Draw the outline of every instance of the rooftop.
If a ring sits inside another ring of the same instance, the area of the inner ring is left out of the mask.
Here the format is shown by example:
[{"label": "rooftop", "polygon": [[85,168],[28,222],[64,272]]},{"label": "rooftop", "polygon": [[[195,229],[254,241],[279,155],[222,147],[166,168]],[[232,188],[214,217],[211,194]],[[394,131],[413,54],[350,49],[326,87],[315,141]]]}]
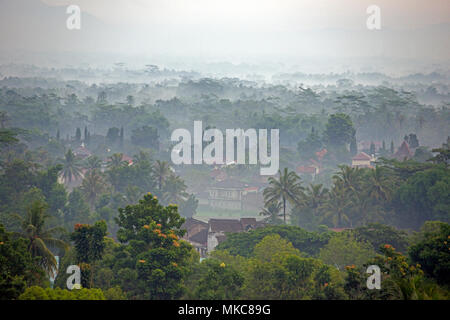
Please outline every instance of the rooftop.
[{"label": "rooftop", "polygon": [[369,155],[364,152],[360,152],[360,153],[353,157],[352,160],[365,160],[370,161],[372,159]]}]

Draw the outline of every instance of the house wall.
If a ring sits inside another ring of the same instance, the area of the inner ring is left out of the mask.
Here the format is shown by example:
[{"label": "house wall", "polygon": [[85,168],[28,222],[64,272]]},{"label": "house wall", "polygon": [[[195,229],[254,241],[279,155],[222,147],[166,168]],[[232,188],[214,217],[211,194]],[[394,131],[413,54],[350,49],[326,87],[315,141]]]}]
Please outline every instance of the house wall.
[{"label": "house wall", "polygon": [[211,232],[209,232],[208,235],[207,245],[207,249],[208,253],[213,251],[218,244],[218,241],[216,237],[217,233]]},{"label": "house wall", "polygon": [[242,196],[243,192],[242,190],[221,188],[212,188],[209,192],[210,197],[209,198],[208,203],[212,208],[216,208],[234,210],[242,210]]},{"label": "house wall", "polygon": [[352,166],[368,166],[372,163],[371,162],[370,160],[352,160]]}]

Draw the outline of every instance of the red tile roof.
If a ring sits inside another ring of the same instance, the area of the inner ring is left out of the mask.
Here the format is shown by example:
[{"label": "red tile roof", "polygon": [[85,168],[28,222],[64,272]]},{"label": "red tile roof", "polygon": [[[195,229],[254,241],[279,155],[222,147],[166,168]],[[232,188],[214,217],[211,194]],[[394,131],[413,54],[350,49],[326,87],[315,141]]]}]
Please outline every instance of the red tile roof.
[{"label": "red tile roof", "polygon": [[300,173],[309,173],[314,174],[316,171],[316,167],[310,166],[298,166],[296,169],[297,172]]},{"label": "red tile roof", "polygon": [[243,231],[243,227],[240,221],[239,220],[229,219],[211,219],[209,220],[210,230],[213,232],[239,232]]},{"label": "red tile roof", "polygon": [[352,160],[369,160],[370,162],[371,158],[368,154],[367,154],[364,152],[360,152],[360,153],[353,157]]}]

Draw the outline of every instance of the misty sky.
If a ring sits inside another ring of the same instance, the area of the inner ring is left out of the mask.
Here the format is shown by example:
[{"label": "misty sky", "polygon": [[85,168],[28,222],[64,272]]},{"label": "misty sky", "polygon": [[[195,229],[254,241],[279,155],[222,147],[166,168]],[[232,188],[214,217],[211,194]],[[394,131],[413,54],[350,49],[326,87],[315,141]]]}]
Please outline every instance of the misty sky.
[{"label": "misty sky", "polygon": [[[182,58],[206,59],[210,61],[248,62],[259,59],[276,62],[287,60],[300,60],[304,58],[322,59],[372,57],[412,59],[431,62],[436,61],[448,63],[450,50],[450,0],[305,0],[102,0],[0,0],[0,40],[2,52],[8,51],[12,60],[15,51],[48,52],[67,52],[73,54],[105,54],[121,56],[161,56]],[[65,11],[69,4],[79,5],[82,11],[82,28],[78,31],[68,31],[64,23],[68,16]],[[381,9],[382,30],[372,32],[366,28],[366,7],[376,3]]]}]

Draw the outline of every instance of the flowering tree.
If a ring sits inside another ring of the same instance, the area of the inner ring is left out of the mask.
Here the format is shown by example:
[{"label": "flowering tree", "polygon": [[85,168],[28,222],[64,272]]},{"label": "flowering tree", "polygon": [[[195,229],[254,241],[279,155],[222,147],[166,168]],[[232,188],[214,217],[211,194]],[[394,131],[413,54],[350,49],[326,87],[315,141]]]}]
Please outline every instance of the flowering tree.
[{"label": "flowering tree", "polygon": [[141,299],[178,299],[184,292],[183,278],[186,274],[192,252],[192,248],[190,244],[180,239],[184,234],[185,230],[180,229],[185,220],[180,216],[176,205],[169,205],[165,207],[159,204],[157,197],[148,192],[138,204],[119,209],[119,215],[116,219],[119,229],[117,234],[119,241],[125,245],[121,246],[121,251],[118,255],[120,266],[124,266],[135,271],[137,276],[131,292],[132,298]]}]

